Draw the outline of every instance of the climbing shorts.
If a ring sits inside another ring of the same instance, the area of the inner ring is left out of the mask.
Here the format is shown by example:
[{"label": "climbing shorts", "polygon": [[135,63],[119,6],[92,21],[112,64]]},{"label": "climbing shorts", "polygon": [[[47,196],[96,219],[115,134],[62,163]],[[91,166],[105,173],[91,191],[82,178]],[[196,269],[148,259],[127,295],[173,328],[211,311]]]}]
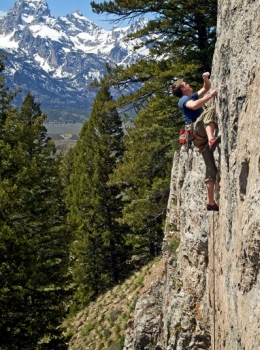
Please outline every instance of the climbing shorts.
[{"label": "climbing shorts", "polygon": [[197,119],[193,124],[193,130],[199,137],[193,139],[193,144],[200,149],[206,166],[206,171],[205,182],[213,181],[214,182],[216,181],[217,171],[214,158],[213,153],[208,146],[208,140],[205,127],[212,122],[216,124],[216,116],[215,107],[213,106],[203,111],[203,113]]},{"label": "climbing shorts", "polygon": [[215,107],[211,107],[209,108],[204,110],[203,112],[197,119],[193,124],[193,129],[197,135],[198,135],[203,139],[197,140],[199,139],[194,139],[193,144],[198,147],[203,144],[207,142],[207,138],[206,129],[205,131],[206,126],[212,122],[216,124],[216,116]]}]

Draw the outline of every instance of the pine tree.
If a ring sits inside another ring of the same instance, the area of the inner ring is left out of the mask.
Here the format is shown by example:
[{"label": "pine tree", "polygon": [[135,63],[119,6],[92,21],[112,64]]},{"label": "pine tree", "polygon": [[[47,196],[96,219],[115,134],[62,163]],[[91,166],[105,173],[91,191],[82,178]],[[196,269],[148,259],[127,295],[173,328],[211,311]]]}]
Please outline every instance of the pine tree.
[{"label": "pine tree", "polygon": [[179,114],[177,108],[173,106],[175,103],[171,97],[158,96],[150,99],[145,109],[140,111],[134,121],[134,127],[128,128],[125,138],[125,150],[123,161],[119,162],[110,182],[120,186],[124,197],[123,222],[128,224],[133,234],[132,239],[136,248],[135,254],[141,260],[145,255],[147,259],[155,256],[160,253],[162,239],[164,229],[163,225],[165,217],[169,193],[170,174],[172,165],[171,159],[174,151],[178,145],[176,142],[179,126],[176,126]]},{"label": "pine tree", "polygon": [[113,16],[112,23],[126,19],[130,20],[137,17],[152,13],[156,16],[148,22],[147,26],[130,35],[128,39],[142,39],[136,49],[149,48],[149,54],[141,60],[125,67],[119,66],[109,67],[109,73],[105,78],[105,83],[120,87],[120,96],[117,101],[117,106],[122,108],[131,106],[143,108],[143,103],[157,92],[163,92],[168,81],[175,77],[183,78],[188,81],[196,88],[201,82],[201,74],[205,71],[210,71],[216,38],[217,0],[204,0],[200,1],[190,0],[166,0],[150,1],[146,0],[132,1],[119,0],[117,1],[91,2],[92,10],[98,14],[105,13]]},{"label": "pine tree", "polygon": [[154,14],[154,19],[150,20],[146,27],[140,29],[135,33],[131,34],[129,38],[142,38],[145,42],[141,44],[141,48],[149,44],[150,52],[149,56],[158,57],[166,56],[175,61],[180,59],[188,63],[192,61],[200,66],[202,70],[209,70],[211,67],[211,62],[213,54],[216,37],[217,0],[200,0],[199,2],[195,0],[160,0],[154,1],[144,0],[134,1],[116,0],[118,1],[90,2],[93,10],[97,14],[105,13],[113,16],[112,22],[119,22],[126,19],[129,21],[141,16],[148,14]]},{"label": "pine tree", "polygon": [[84,125],[81,131],[79,140],[74,150],[74,168],[70,178],[70,184],[68,190],[67,202],[69,210],[69,222],[77,233],[73,245],[73,254],[75,259],[73,267],[74,278],[77,288],[76,298],[82,303],[86,303],[93,299],[108,288],[118,283],[125,275],[125,269],[127,257],[124,228],[118,223],[122,210],[122,204],[118,187],[107,183],[116,165],[123,155],[123,133],[121,120],[115,108],[109,109],[106,105],[110,103],[112,99],[108,87],[103,86],[99,91],[93,104],[90,118]]},{"label": "pine tree", "polygon": [[29,92],[23,103],[20,114],[13,109],[7,112],[5,122],[1,127],[0,154],[0,250],[1,267],[0,274],[1,285],[0,302],[0,331],[1,335],[0,342],[1,349],[65,349],[65,344],[59,328],[64,312],[63,304],[68,297],[68,264],[70,239],[65,224],[66,213],[59,169],[59,162],[55,156],[55,145],[47,136],[43,122],[45,117],[41,112],[39,104],[34,102],[34,98]]}]

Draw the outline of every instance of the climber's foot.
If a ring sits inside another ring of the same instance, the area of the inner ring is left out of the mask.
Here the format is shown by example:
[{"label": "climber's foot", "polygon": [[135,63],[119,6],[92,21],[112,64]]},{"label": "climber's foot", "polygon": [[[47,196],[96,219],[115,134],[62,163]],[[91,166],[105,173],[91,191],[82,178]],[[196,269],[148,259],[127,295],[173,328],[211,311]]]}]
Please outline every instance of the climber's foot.
[{"label": "climber's foot", "polygon": [[206,209],[207,207],[207,211],[219,211],[219,207],[215,202],[213,205],[209,204],[207,204]]}]

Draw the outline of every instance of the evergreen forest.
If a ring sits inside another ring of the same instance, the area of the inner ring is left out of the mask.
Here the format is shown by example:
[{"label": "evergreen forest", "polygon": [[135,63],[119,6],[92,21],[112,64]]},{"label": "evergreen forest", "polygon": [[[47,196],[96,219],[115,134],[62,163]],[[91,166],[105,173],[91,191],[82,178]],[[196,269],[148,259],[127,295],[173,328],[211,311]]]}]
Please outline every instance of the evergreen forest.
[{"label": "evergreen forest", "polygon": [[[160,256],[168,198],[173,154],[178,147],[179,130],[183,127],[176,100],[170,93],[170,85],[175,78],[182,78],[190,83],[195,91],[202,86],[201,74],[205,71],[210,71],[216,37],[217,0],[157,0],[117,0],[90,3],[95,13],[113,17],[113,22],[118,23],[126,18],[130,21],[138,16],[153,15],[146,26],[128,38],[143,38],[141,46],[148,46],[150,50],[149,56],[128,66],[107,67],[107,74],[91,87],[98,90],[92,106],[90,117],[84,124],[75,147],[71,148],[64,154],[57,152],[54,141],[48,137],[44,122],[47,116],[42,113],[39,101],[29,92],[19,108],[11,103],[20,90],[11,91],[5,82],[5,62],[9,57],[0,56],[0,290],[0,350],[24,350],[67,349],[67,339],[60,324],[69,314],[78,312],[105,292],[122,283],[135,271],[140,269],[155,257]],[[134,110],[136,115],[132,126],[124,129],[122,123]],[[119,90],[116,99],[111,95],[111,88]]]}]

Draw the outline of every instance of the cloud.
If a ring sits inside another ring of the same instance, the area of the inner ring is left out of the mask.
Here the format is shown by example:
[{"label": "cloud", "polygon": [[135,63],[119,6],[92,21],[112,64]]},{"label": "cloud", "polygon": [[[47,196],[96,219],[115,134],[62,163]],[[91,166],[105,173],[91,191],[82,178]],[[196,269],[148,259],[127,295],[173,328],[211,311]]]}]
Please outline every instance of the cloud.
[{"label": "cloud", "polygon": [[6,12],[0,10],[0,17],[4,16],[6,13]]}]

